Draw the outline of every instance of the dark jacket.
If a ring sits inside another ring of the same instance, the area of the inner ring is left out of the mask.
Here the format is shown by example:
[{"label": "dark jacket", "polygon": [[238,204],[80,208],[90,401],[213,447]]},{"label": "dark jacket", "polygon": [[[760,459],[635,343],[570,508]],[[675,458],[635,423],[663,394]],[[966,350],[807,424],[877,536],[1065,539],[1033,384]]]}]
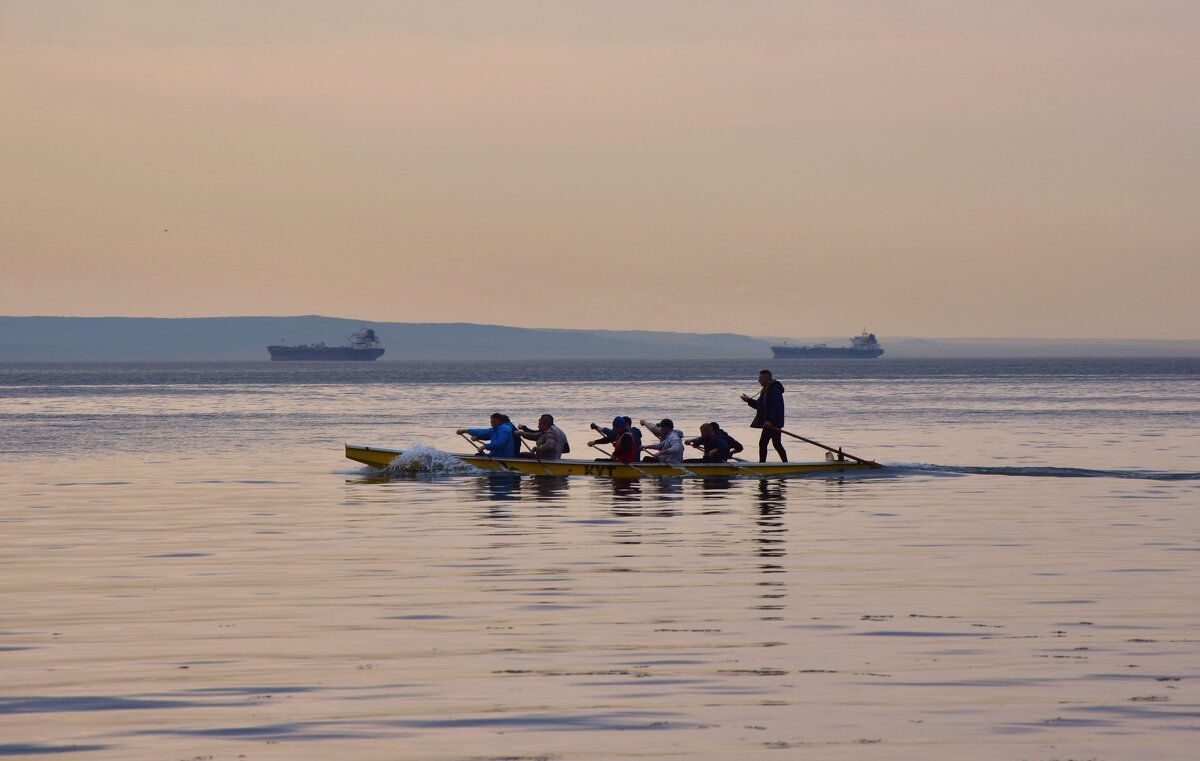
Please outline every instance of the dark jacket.
[{"label": "dark jacket", "polygon": [[763,428],[765,422],[770,422],[774,427],[783,428],[785,424],[784,405],[783,395],[784,387],[779,381],[773,379],[758,399],[751,399],[746,403],[757,410],[754,420],[751,424],[751,428]]},{"label": "dark jacket", "polygon": [[733,454],[733,443],[730,437],[722,430],[717,429],[708,439],[700,438],[699,443],[704,452],[703,462],[726,462]]}]

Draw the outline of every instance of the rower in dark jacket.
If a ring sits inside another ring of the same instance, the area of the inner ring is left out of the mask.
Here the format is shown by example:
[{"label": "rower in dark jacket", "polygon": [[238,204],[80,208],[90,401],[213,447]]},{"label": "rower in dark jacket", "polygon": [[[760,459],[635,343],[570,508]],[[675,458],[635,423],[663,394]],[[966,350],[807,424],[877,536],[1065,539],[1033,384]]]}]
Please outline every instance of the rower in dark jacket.
[{"label": "rower in dark jacket", "polygon": [[[612,429],[601,429],[607,432],[603,438],[587,442],[590,447],[595,445],[612,443],[615,449],[609,459],[626,463],[634,462],[640,458],[641,449],[640,444],[640,438],[635,436],[630,425],[630,417],[619,416],[613,419]],[[598,428],[594,424],[592,428]]]},{"label": "rower in dark jacket", "polygon": [[701,425],[699,437],[687,440],[686,444],[699,448],[704,453],[702,458],[693,458],[685,459],[684,463],[723,463],[730,459],[736,451],[741,451],[741,445],[735,441],[715,423],[710,422]]},{"label": "rower in dark jacket", "polygon": [[759,447],[760,462],[766,462],[768,442],[772,443],[782,462],[788,462],[787,454],[782,442],[782,430],[785,424],[784,402],[783,398],[784,388],[780,382],[774,379],[771,371],[763,369],[759,374],[760,391],[756,398],[743,394],[740,398],[757,411],[751,427],[763,429],[760,436]]},{"label": "rower in dark jacket", "polygon": [[727,431],[720,426],[717,422],[713,421],[709,423],[716,435],[723,436],[729,443],[729,455],[730,459],[737,459],[736,456],[744,450],[744,446]]},{"label": "rower in dark jacket", "polygon": [[[643,431],[638,427],[633,425],[632,419],[628,416],[621,416],[626,429],[633,435],[636,441],[639,452],[642,450],[642,443]],[[613,428],[599,426],[595,423],[591,423],[590,428],[600,433],[604,439],[599,443],[609,443],[616,438],[616,434]]]}]

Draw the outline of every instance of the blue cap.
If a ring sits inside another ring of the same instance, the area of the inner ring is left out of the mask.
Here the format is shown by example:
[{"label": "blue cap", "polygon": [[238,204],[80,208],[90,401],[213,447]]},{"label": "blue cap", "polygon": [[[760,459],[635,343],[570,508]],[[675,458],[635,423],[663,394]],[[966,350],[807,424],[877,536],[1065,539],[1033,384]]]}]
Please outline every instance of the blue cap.
[{"label": "blue cap", "polygon": [[624,417],[618,416],[613,419],[612,424],[613,428],[622,428],[627,427]]}]

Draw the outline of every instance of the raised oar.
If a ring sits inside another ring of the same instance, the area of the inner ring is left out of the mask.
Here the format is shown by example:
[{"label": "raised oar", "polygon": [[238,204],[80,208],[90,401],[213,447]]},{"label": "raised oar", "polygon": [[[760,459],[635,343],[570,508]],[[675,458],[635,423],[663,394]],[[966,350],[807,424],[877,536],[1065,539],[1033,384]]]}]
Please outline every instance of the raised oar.
[{"label": "raised oar", "polygon": [[484,455],[491,461],[505,471],[513,471],[507,465],[494,459],[494,457],[481,446],[477,445],[465,434],[460,434],[472,447],[476,449],[477,453]]},{"label": "raised oar", "polygon": [[790,432],[766,422],[763,426],[769,429],[777,430],[784,434],[847,458],[866,465],[872,468],[880,469],[886,467],[876,462],[860,458],[845,452],[840,449],[835,449],[821,443]]}]

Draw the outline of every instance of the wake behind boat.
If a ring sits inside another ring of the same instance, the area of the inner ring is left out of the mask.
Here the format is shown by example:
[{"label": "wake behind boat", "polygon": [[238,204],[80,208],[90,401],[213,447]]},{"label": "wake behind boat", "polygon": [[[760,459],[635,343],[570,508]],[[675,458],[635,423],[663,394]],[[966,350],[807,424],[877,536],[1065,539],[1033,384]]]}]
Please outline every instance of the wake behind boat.
[{"label": "wake behind boat", "polygon": [[[614,461],[573,460],[569,459],[550,460],[492,457],[485,454],[451,454],[459,460],[478,469],[504,471],[528,475],[571,476],[588,476],[627,479],[682,476],[687,477],[732,476],[767,477],[846,471],[881,467],[877,463],[829,454],[830,459],[810,462],[737,462],[672,464],[637,462],[626,464]],[[388,468],[405,454],[405,450],[390,448],[345,444],[345,456],[350,459],[380,469]],[[415,461],[410,467],[420,467]]]}]

